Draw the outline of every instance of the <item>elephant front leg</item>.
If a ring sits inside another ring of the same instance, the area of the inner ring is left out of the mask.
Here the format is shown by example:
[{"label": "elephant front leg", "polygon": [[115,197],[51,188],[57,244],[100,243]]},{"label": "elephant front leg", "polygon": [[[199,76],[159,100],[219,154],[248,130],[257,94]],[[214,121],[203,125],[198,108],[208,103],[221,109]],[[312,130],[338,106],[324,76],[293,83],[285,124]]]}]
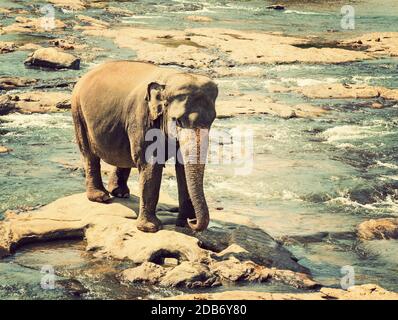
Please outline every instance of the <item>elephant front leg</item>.
[{"label": "elephant front leg", "polygon": [[176,225],[182,227],[188,227],[187,219],[195,219],[195,212],[190,198],[188,193],[187,182],[186,180],[184,166],[177,162],[175,166],[176,171],[177,183],[178,187],[179,209],[179,213],[177,218]]},{"label": "elephant front leg", "polygon": [[159,195],[162,175],[163,166],[159,164],[146,164],[139,167],[140,202],[139,215],[137,222],[137,228],[144,232],[156,232],[161,229],[161,221],[157,218],[155,213],[157,204],[159,199]]}]

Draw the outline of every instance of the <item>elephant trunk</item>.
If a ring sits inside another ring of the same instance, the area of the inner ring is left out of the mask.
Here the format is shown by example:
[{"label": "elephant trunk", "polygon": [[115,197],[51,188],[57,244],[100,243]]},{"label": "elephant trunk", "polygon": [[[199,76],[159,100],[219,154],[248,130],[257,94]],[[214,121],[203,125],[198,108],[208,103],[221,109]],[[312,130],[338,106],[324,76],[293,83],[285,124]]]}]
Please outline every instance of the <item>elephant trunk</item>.
[{"label": "elephant trunk", "polygon": [[183,129],[179,139],[182,153],[188,192],[195,212],[196,219],[188,220],[188,225],[195,231],[202,231],[206,229],[209,223],[209,212],[204,193],[203,185],[205,165],[209,140],[208,129]]}]

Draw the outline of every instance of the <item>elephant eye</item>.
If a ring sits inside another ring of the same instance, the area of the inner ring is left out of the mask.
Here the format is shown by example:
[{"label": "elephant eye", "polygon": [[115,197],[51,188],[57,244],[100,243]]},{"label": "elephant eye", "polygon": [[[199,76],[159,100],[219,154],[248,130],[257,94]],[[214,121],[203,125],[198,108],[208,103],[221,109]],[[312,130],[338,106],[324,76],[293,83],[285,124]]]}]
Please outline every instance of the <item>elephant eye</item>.
[{"label": "elephant eye", "polygon": [[182,101],[186,98],[187,95],[185,94],[180,94],[176,96],[173,98],[173,100]]}]

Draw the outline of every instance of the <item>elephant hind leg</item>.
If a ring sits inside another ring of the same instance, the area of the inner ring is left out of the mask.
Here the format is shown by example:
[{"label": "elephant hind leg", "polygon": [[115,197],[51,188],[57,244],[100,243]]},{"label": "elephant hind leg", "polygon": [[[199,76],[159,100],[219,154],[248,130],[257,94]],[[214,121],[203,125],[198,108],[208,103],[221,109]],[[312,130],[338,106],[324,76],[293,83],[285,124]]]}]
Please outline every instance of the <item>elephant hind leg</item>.
[{"label": "elephant hind leg", "polygon": [[100,158],[95,155],[92,151],[90,147],[89,140],[87,136],[87,131],[85,123],[79,111],[79,106],[75,100],[71,102],[73,103],[72,114],[74,122],[75,127],[76,139],[80,150],[84,159],[84,164],[86,180],[86,190],[87,196],[90,201],[101,202],[108,202],[110,199],[109,193],[105,188],[102,181],[100,163]]},{"label": "elephant hind leg", "polygon": [[127,185],[127,183],[131,170],[131,168],[125,168],[115,167],[115,169],[112,173],[109,179],[108,185],[108,189],[111,194],[116,197],[123,198],[128,198],[130,195],[130,191]]},{"label": "elephant hind leg", "polygon": [[89,156],[85,156],[85,162],[86,184],[86,190],[88,199],[91,201],[104,203],[109,202],[110,198],[109,193],[105,188],[103,184],[101,175],[100,158],[91,155]]}]

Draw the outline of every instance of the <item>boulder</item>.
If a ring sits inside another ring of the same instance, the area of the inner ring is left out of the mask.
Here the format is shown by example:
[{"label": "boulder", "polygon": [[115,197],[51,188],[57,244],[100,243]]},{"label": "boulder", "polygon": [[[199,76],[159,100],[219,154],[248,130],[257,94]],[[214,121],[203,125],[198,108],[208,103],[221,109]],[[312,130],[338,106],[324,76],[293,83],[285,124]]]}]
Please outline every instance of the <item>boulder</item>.
[{"label": "boulder", "polygon": [[322,287],[318,292],[304,293],[274,293],[254,291],[230,291],[211,293],[206,293],[184,294],[167,299],[170,300],[398,300],[398,293],[388,291],[374,284],[365,284],[350,287],[348,290]]},{"label": "boulder", "polygon": [[24,63],[29,66],[36,67],[41,67],[55,69],[62,69],[66,68],[71,69],[76,69],[76,70],[80,68],[80,59],[68,53],[63,52],[59,51],[54,48],[43,48],[37,50],[29,55],[28,59],[26,59]]},{"label": "boulder", "polygon": [[370,240],[393,239],[398,239],[398,218],[383,218],[381,219],[372,219],[361,223],[357,228],[357,235],[359,239],[364,240]]},{"label": "boulder", "polygon": [[[139,204],[136,196],[126,199],[113,198],[111,204],[102,204],[88,201],[85,194],[78,194],[63,198],[38,209],[18,214],[8,213],[4,221],[0,221],[0,257],[11,254],[24,244],[32,242],[77,238],[86,240],[86,249],[99,259],[112,259],[129,261],[137,266],[121,271],[120,279],[124,282],[157,284],[166,287],[205,287],[242,282],[262,282],[270,280],[280,281],[295,287],[310,289],[316,288],[319,284],[312,280],[307,269],[300,265],[292,255],[265,232],[249,223],[242,225],[233,221],[245,221],[233,214],[217,211],[212,214],[212,221],[209,229],[201,233],[196,233],[189,229],[174,226],[177,213],[170,211],[176,205],[163,202],[166,197],[162,194],[158,210],[158,216],[163,222],[164,228],[156,233],[143,233],[136,228],[136,217]],[[174,263],[166,263],[172,258]]]}]

